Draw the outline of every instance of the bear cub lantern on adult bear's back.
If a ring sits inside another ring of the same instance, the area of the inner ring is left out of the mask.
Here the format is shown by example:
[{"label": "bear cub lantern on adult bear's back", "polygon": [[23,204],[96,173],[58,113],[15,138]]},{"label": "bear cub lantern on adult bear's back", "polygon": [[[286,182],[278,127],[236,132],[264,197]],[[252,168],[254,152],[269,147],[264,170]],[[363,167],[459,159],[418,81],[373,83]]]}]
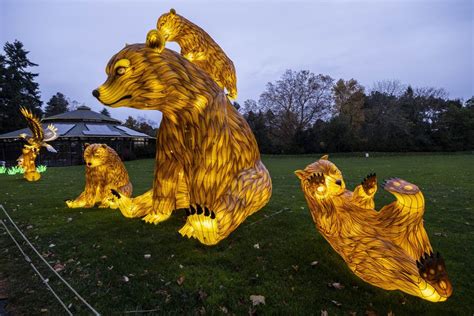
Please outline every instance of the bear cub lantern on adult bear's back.
[{"label": "bear cub lantern on adult bear's back", "polygon": [[312,216],[318,230],[343,259],[354,273],[368,283],[389,290],[400,290],[433,302],[445,301],[452,293],[452,286],[447,274],[444,261],[439,253],[433,254],[429,239],[423,226],[424,200],[423,195],[417,186],[399,178],[387,180],[384,185],[384,189],[393,194],[398,199],[377,212],[374,208],[374,196],[377,190],[376,175],[371,173],[353,192],[346,189],[341,171],[324,155],[321,159],[309,165],[304,169],[295,172],[299,179]]},{"label": "bear cub lantern on adult bear's back", "polygon": [[99,208],[117,208],[113,201],[112,189],[116,190],[125,196],[129,197],[132,193],[132,186],[126,169],[120,158],[114,150],[105,144],[85,144],[84,158],[86,165],[86,169],[85,190],[74,200],[69,200],[65,202],[69,208],[90,208],[94,207],[96,203],[99,203]]},{"label": "bear cub lantern on adult bear's back", "polygon": [[203,244],[213,245],[224,239],[250,215],[266,205],[271,195],[271,180],[267,170],[261,161],[256,140],[244,118],[237,112],[224,93],[209,74],[174,51],[164,48],[164,40],[155,29],[148,33],[146,44],[127,45],[110,60],[106,68],[108,79],[93,94],[101,103],[114,107],[124,106],[141,109],[162,111],[163,117],[157,136],[157,153],[153,189],[131,200],[117,192],[115,201],[125,217],[142,217],[147,222],[156,224],[169,218],[174,209],[187,208],[187,221],[179,232],[184,236],[196,238]]}]

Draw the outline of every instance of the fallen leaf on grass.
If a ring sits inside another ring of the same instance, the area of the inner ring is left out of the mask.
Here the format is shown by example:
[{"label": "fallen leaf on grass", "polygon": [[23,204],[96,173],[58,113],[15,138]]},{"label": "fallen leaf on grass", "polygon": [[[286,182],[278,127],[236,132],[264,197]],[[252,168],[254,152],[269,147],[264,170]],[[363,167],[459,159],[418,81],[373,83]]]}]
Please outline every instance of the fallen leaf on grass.
[{"label": "fallen leaf on grass", "polygon": [[259,243],[255,244],[253,246],[254,249],[260,249]]},{"label": "fallen leaf on grass", "polygon": [[129,277],[125,276],[123,276],[123,281],[125,282],[129,282]]},{"label": "fallen leaf on grass", "polygon": [[228,314],[228,309],[224,306],[219,306],[219,310],[224,314]]},{"label": "fallen leaf on grass", "polygon": [[337,282],[332,282],[334,283],[328,283],[328,287],[337,289],[338,290],[345,288],[343,287],[345,286]]},{"label": "fallen leaf on grass", "polygon": [[181,286],[184,282],[185,280],[185,276],[182,275],[180,276],[179,277],[176,282],[177,282],[177,284]]},{"label": "fallen leaf on grass", "polygon": [[202,290],[199,290],[198,292],[198,296],[201,301],[205,301],[208,296],[208,294]]},{"label": "fallen leaf on grass", "polygon": [[396,316],[394,315],[396,314],[391,311],[389,311],[387,315],[388,316]]},{"label": "fallen leaf on grass", "polygon": [[299,266],[297,265],[292,265],[293,270],[297,272],[299,270]]},{"label": "fallen leaf on grass", "polygon": [[150,259],[151,258],[151,254],[145,254],[144,257],[146,259]]},{"label": "fallen leaf on grass", "polygon": [[342,302],[341,304],[340,302],[333,300],[330,301],[335,305],[339,307],[342,306]]},{"label": "fallen leaf on grass", "polygon": [[329,315],[327,311],[325,310],[321,310],[321,311],[320,315],[323,316],[328,316]]},{"label": "fallen leaf on grass", "polygon": [[313,261],[312,263],[311,261],[311,266],[315,266],[319,264],[319,261]]},{"label": "fallen leaf on grass", "polygon": [[58,272],[64,270],[65,266],[59,263],[58,263],[53,266],[55,267],[53,267],[56,272]]},{"label": "fallen leaf on grass", "polygon": [[262,304],[265,305],[265,297],[261,295],[251,295],[250,298],[251,302],[252,300],[252,305],[255,306]]}]

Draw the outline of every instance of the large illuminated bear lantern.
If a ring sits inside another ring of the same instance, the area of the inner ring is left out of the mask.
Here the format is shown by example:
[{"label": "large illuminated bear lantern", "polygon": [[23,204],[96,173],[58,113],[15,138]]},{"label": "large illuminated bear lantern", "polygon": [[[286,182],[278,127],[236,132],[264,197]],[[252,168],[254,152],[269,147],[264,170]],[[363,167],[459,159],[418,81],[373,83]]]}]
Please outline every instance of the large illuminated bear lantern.
[{"label": "large illuminated bear lantern", "polygon": [[155,29],[148,33],[146,44],[128,45],[111,58],[106,68],[108,79],[92,94],[103,104],[113,107],[129,107],[147,110],[159,110],[164,114],[157,136],[157,150],[153,189],[132,199],[116,192],[115,201],[125,217],[142,217],[147,222],[156,224],[169,218],[174,209],[187,208],[187,221],[180,231],[180,235],[196,238],[203,244],[213,245],[225,238],[241,224],[248,216],[262,208],[269,201],[271,194],[271,180],[267,170],[261,161],[256,140],[247,122],[236,110],[224,93],[209,74],[174,51],[164,48],[165,41]]},{"label": "large illuminated bear lantern", "polygon": [[368,283],[389,290],[400,290],[433,302],[444,301],[452,294],[452,286],[446,272],[444,260],[438,253],[434,254],[423,225],[424,201],[423,195],[417,186],[401,179],[395,178],[385,181],[384,188],[398,199],[377,212],[374,208],[374,196],[377,190],[377,186],[375,174],[369,175],[353,192],[346,190],[341,171],[325,156],[303,169],[295,172],[301,181],[302,188],[317,229],[343,259],[354,273]]}]

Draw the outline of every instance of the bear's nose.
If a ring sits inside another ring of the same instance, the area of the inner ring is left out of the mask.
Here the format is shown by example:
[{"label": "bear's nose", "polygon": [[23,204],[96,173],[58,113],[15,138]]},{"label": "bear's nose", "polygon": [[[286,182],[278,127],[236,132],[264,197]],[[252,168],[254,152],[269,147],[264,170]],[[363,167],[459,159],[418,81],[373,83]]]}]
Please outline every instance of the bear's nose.
[{"label": "bear's nose", "polygon": [[86,164],[89,166],[91,166],[91,163],[89,162]]},{"label": "bear's nose", "polygon": [[95,98],[99,98],[100,96],[100,92],[96,89],[95,88],[92,92],[92,94]]}]

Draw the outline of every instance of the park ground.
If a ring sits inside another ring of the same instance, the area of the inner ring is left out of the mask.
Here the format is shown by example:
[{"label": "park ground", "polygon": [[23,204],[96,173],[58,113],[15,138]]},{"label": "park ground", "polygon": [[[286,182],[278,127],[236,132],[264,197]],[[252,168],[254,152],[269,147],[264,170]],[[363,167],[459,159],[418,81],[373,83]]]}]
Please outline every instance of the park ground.
[{"label": "park ground", "polygon": [[[369,158],[337,155],[329,158],[342,170],[348,188],[353,189],[368,173],[376,172],[380,183],[388,177],[400,177],[418,185],[422,189],[426,200],[425,225],[433,247],[443,255],[454,287],[453,296],[445,303],[431,303],[398,291],[386,291],[366,284],[349,271],[344,262],[315,229],[297,179],[292,172],[316,160],[320,156],[264,156],[263,160],[272,175],[273,195],[269,204],[259,212],[251,216],[234,232],[217,246],[207,247],[177,234],[185,219],[184,211],[177,211],[170,220],[155,226],[136,219],[127,219],[117,211],[106,209],[66,209],[64,200],[76,197],[84,187],[84,166],[49,168],[38,183],[28,183],[19,176],[0,175],[0,201],[39,251],[80,294],[102,314],[251,314],[318,315],[325,310],[330,314],[386,315],[391,312],[397,315],[472,315],[474,311],[474,279],[472,271],[474,259],[474,154],[461,154],[423,154],[373,155]],[[61,307],[33,271],[0,225],[0,279],[7,280],[8,306],[15,314],[63,314]],[[154,160],[139,160],[126,163],[134,188],[134,195],[142,194],[152,186]],[[34,262],[75,313],[86,314],[87,309],[28,251]],[[376,198],[377,209],[393,200],[393,196],[380,189]],[[250,295],[265,296],[265,305],[253,306]],[[0,210],[0,219],[6,216]]]}]

